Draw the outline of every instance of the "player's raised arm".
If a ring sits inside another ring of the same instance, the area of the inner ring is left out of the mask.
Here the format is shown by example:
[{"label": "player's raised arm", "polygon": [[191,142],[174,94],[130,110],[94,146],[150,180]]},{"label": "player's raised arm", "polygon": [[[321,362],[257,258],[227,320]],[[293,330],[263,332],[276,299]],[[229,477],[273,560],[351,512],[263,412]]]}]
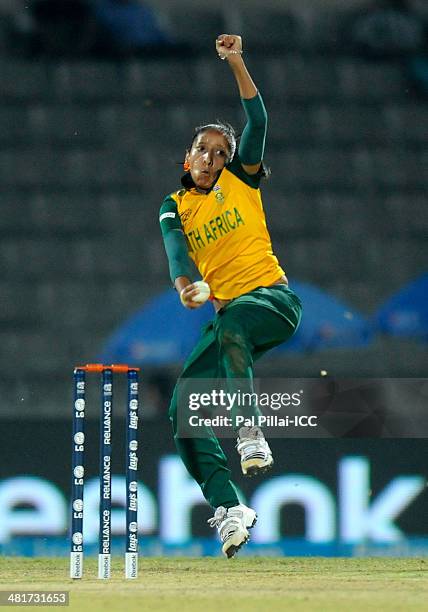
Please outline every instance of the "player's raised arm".
[{"label": "player's raised arm", "polygon": [[238,86],[242,104],[247,118],[247,123],[241,137],[238,153],[244,170],[249,174],[256,174],[259,170],[263,159],[267,126],[267,114],[260,94],[243,60],[242,40],[240,36],[223,34],[216,39],[216,49],[220,58],[227,61],[234,75]]}]

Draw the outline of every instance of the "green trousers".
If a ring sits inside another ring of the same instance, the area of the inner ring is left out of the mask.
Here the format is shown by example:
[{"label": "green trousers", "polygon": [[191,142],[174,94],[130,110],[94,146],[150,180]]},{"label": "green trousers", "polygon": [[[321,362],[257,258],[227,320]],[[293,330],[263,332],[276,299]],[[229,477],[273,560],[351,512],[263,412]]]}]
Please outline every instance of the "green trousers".
[{"label": "green trousers", "polygon": [[172,397],[169,413],[173,428],[176,447],[189,473],[199,484],[206,500],[215,508],[222,506],[228,508],[240,503],[237,495],[237,491],[231,480],[226,457],[217,438],[212,430],[208,428],[203,438],[179,437],[177,417],[179,386],[186,379],[212,379],[225,378],[233,384],[233,378],[248,379],[250,386],[253,375],[253,363],[270,349],[282,343],[291,337],[299,325],[302,310],[300,300],[292,290],[285,285],[275,285],[268,288],[258,288],[233,300],[220,310],[213,321],[204,326],[200,340],[186,361]]}]

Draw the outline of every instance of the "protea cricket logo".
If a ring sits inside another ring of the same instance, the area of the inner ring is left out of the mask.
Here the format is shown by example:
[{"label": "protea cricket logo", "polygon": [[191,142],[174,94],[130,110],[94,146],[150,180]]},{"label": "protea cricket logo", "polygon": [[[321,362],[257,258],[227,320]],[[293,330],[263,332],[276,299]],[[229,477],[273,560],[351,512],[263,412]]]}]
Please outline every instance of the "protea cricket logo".
[{"label": "protea cricket logo", "polygon": [[215,193],[215,197],[218,202],[222,204],[225,200],[224,194],[222,193],[221,188],[219,185],[215,185],[213,188],[213,192]]}]

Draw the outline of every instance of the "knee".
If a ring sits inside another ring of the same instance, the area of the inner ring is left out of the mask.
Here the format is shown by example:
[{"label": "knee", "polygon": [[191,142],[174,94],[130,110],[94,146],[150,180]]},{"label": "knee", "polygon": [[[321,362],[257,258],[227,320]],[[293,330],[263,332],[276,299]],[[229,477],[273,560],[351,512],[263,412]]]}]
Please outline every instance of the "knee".
[{"label": "knee", "polygon": [[227,351],[233,348],[240,348],[245,346],[246,340],[244,331],[240,325],[235,324],[231,325],[225,318],[218,327],[216,331],[218,345],[223,350]]},{"label": "knee", "polygon": [[217,338],[220,354],[226,359],[229,366],[234,372],[239,373],[248,366],[249,354],[249,349],[247,339],[243,329],[237,325],[231,326],[224,324],[218,328]]}]

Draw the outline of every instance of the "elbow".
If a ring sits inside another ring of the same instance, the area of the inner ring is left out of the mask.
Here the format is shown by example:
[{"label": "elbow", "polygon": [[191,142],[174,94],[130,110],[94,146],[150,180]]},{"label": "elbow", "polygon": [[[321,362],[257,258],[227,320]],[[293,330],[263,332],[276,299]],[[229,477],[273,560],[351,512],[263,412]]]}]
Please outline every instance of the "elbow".
[{"label": "elbow", "polygon": [[251,126],[251,129],[267,129],[267,125],[268,121],[267,113],[265,111],[265,113],[257,115],[258,116],[251,117],[249,121],[249,125]]},{"label": "elbow", "polygon": [[256,121],[258,122],[253,122],[251,125],[251,134],[253,139],[256,140],[264,140],[266,136],[267,132],[267,121]]}]

